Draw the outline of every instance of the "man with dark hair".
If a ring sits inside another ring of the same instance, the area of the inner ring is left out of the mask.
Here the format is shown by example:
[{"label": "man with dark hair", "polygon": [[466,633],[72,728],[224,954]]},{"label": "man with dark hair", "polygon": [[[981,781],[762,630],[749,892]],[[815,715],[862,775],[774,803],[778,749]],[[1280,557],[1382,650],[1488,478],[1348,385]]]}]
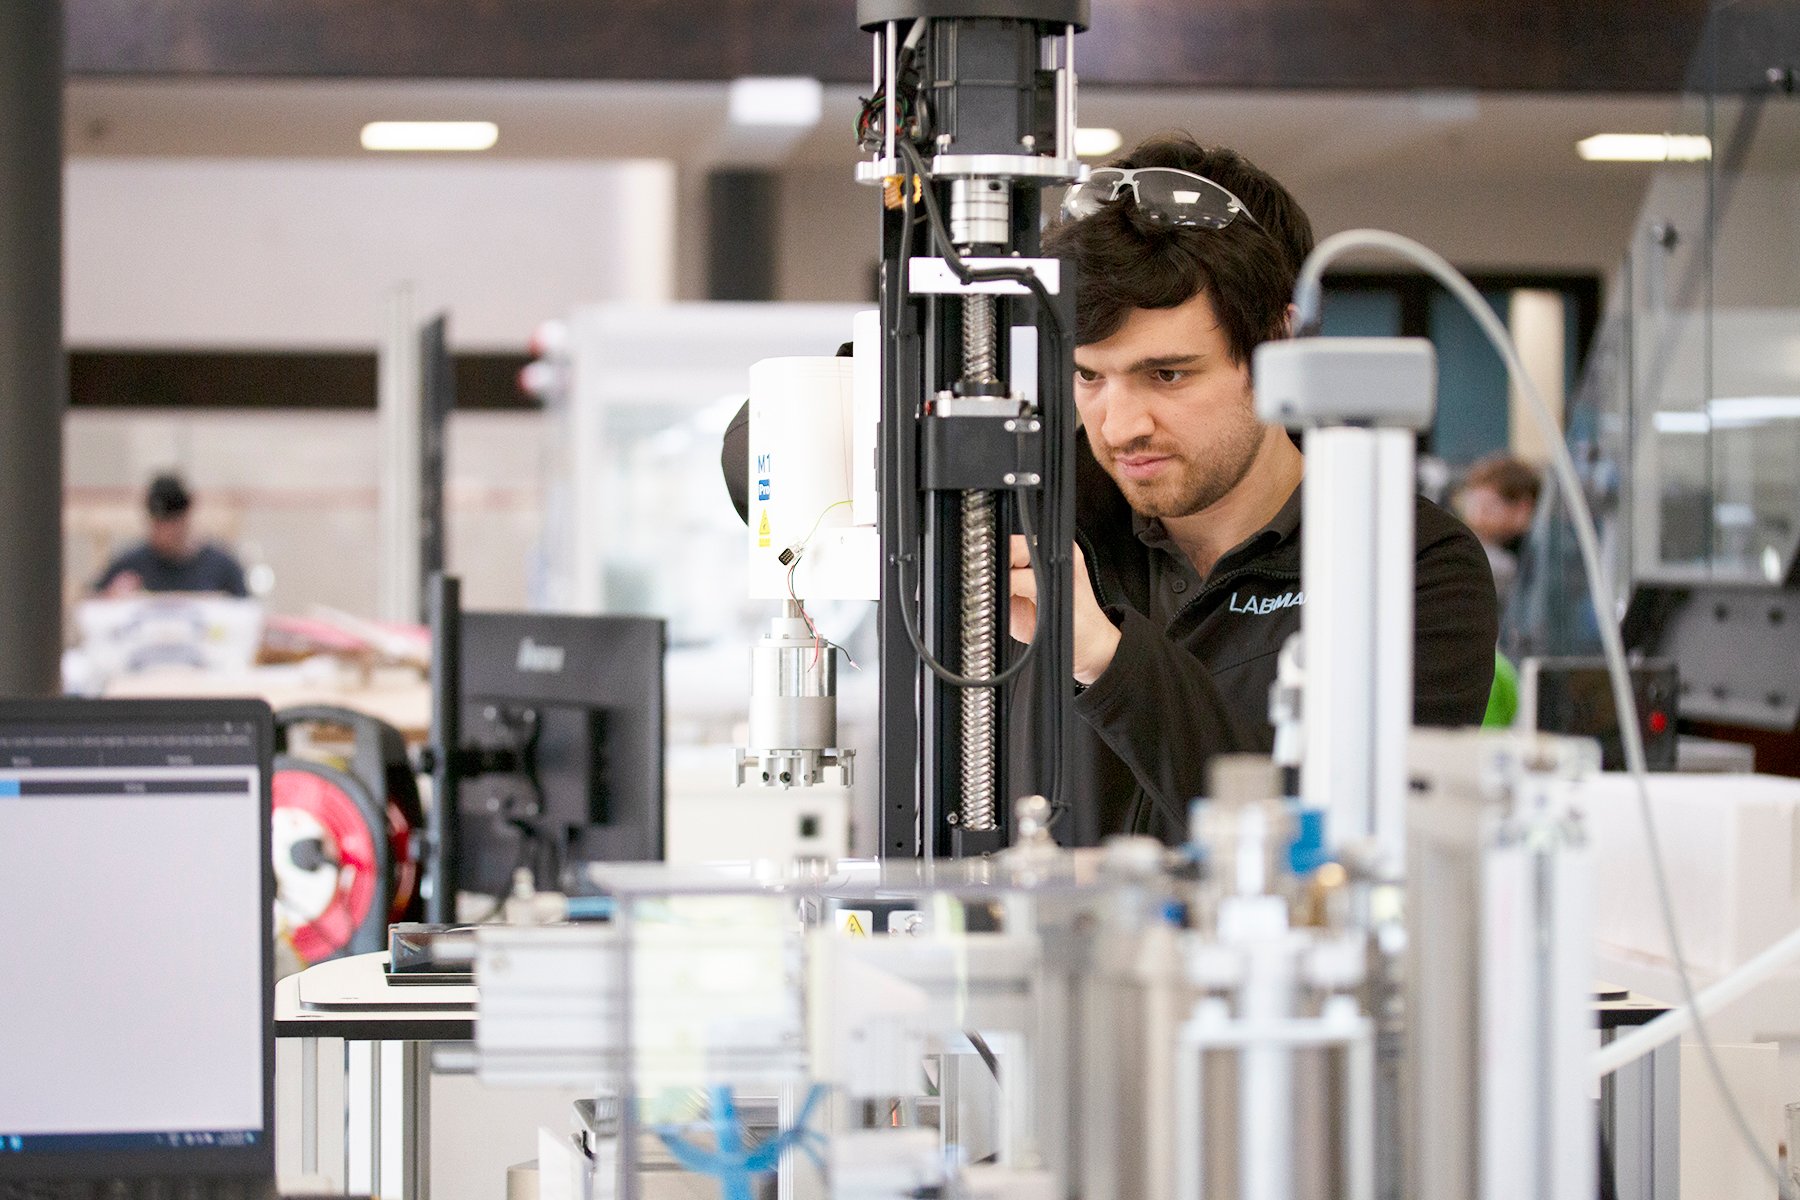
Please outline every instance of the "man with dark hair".
[{"label": "man with dark hair", "polygon": [[192,496],[179,476],[164,473],[151,482],[144,501],[149,530],[146,540],[115,557],[95,584],[95,591],[110,598],[146,592],[222,593],[241,598],[248,596],[244,572],[235,558],[216,546],[196,542],[191,526]]},{"label": "man with dark hair", "polygon": [[1458,514],[1480,541],[1488,557],[1501,605],[1505,605],[1517,576],[1520,552],[1533,522],[1540,489],[1540,472],[1525,462],[1503,451],[1482,458],[1471,466],[1453,500]]},{"label": "man with dark hair", "polygon": [[[1061,222],[1045,236],[1045,253],[1072,262],[1078,280],[1075,397],[1083,429],[1078,449],[1075,644],[1078,724],[1095,735],[1078,748],[1073,840],[1085,844],[1115,832],[1146,832],[1173,842],[1185,836],[1187,802],[1204,793],[1207,762],[1215,752],[1271,750],[1269,699],[1279,650],[1300,625],[1301,450],[1283,428],[1258,422],[1253,407],[1250,355],[1260,342],[1290,335],[1293,282],[1314,241],[1309,220],[1287,189],[1236,153],[1169,136],[1145,143],[1069,192]],[[1416,509],[1415,721],[1432,726],[1480,723],[1491,684],[1497,623],[1493,586],[1480,544],[1455,518],[1421,498]],[[1013,539],[1011,634],[1028,641],[1035,625],[1035,587],[1023,538]]]}]

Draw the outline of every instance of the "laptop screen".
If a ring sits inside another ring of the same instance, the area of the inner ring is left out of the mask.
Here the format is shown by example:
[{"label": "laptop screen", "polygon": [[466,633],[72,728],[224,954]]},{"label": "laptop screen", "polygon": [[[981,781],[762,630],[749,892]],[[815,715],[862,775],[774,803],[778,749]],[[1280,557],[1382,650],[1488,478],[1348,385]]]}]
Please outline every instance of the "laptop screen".
[{"label": "laptop screen", "polygon": [[206,1170],[206,1164],[249,1168],[268,1159],[271,1033],[269,999],[268,709],[253,702],[62,701],[0,704],[0,1084],[0,1175],[28,1174],[57,1160]]}]

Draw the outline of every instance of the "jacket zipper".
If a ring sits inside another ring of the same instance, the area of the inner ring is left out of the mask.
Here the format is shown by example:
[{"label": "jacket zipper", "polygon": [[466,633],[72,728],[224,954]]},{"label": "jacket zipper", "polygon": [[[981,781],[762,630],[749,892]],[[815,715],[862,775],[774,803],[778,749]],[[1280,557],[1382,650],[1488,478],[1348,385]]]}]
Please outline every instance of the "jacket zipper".
[{"label": "jacket zipper", "polygon": [[1089,576],[1098,604],[1104,609],[1109,603],[1096,565],[1098,561],[1090,540],[1077,529],[1075,541],[1082,551],[1089,568]]}]

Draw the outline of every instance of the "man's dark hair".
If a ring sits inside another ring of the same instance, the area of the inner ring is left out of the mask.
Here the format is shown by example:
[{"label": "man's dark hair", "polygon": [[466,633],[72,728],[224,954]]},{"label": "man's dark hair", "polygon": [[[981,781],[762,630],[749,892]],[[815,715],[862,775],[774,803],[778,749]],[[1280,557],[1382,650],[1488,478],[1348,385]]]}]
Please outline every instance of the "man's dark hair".
[{"label": "man's dark hair", "polygon": [[1484,487],[1493,490],[1505,503],[1514,504],[1524,501],[1538,502],[1541,484],[1541,472],[1523,461],[1505,452],[1497,452],[1479,460],[1471,466],[1463,481],[1463,488]]},{"label": "man's dark hair", "polygon": [[1295,279],[1314,242],[1310,221],[1293,196],[1276,180],[1231,149],[1203,147],[1186,134],[1155,137],[1106,165],[1120,168],[1170,167],[1192,172],[1219,184],[1241,200],[1254,221],[1238,218],[1222,229],[1158,227],[1143,217],[1129,199],[1107,205],[1089,218],[1058,223],[1045,234],[1044,253],[1072,262],[1077,273],[1077,343],[1087,344],[1103,340],[1118,331],[1134,308],[1174,308],[1203,291],[1209,295],[1235,361],[1244,362],[1258,343],[1283,336]]},{"label": "man's dark hair", "polygon": [[147,491],[145,503],[148,514],[152,519],[163,520],[179,516],[191,507],[192,498],[180,477],[173,474],[162,474],[153,479]]}]

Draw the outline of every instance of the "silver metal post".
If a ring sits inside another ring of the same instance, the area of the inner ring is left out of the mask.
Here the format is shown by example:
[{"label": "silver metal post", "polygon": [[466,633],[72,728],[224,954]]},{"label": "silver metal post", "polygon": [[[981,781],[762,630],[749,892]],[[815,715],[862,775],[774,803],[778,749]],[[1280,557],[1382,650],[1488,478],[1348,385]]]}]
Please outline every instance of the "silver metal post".
[{"label": "silver metal post", "polygon": [[1403,428],[1363,428],[1344,425],[1309,429],[1302,519],[1310,534],[1304,542],[1302,572],[1307,602],[1302,611],[1302,633],[1306,650],[1306,692],[1302,792],[1309,804],[1327,810],[1332,840],[1341,851],[1367,855],[1386,872],[1397,871],[1404,853],[1407,731],[1411,728],[1414,535],[1414,432]]},{"label": "silver metal post", "polygon": [[430,1111],[431,1043],[410,1041],[402,1045],[403,1104],[405,1125],[402,1134],[404,1150],[401,1187],[402,1200],[427,1200],[430,1192]]},{"label": "silver metal post", "polygon": [[414,298],[411,284],[399,284],[386,296],[386,325],[378,355],[378,412],[382,469],[379,484],[379,596],[381,617],[392,621],[411,622],[422,620],[418,545],[422,499],[420,454],[422,413],[419,331],[414,315]]},{"label": "silver metal post", "polygon": [[886,60],[886,84],[884,90],[884,108],[885,158],[890,163],[894,163],[897,155],[896,143],[898,67],[897,22],[890,21],[886,24],[884,41]]},{"label": "silver metal post", "polygon": [[300,1169],[304,1175],[315,1176],[319,1169],[319,1038],[302,1038],[299,1046],[300,1068]]},{"label": "silver metal post", "polygon": [[1062,110],[1058,113],[1057,130],[1057,157],[1064,162],[1075,162],[1075,25],[1066,25],[1062,34],[1062,74],[1057,78],[1062,88]]}]

